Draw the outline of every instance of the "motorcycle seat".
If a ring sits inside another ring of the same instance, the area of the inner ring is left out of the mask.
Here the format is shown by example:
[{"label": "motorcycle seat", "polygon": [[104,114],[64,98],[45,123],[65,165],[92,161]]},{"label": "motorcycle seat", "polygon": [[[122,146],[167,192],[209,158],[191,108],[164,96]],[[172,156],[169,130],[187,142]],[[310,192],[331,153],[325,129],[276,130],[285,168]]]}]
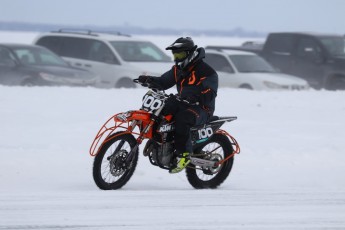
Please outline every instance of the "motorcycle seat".
[{"label": "motorcycle seat", "polygon": [[208,122],[210,122],[218,120],[220,118],[217,116],[213,115],[213,116],[209,118]]}]

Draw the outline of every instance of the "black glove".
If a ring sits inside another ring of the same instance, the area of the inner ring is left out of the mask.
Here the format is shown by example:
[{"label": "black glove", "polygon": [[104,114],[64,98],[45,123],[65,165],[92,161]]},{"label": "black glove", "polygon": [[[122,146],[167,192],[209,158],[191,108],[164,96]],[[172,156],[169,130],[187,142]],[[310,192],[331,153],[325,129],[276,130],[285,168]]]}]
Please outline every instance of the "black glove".
[{"label": "black glove", "polygon": [[140,75],[138,79],[140,83],[144,83],[142,84],[146,83],[150,83],[152,81],[151,76],[145,75]]},{"label": "black glove", "polygon": [[175,95],[174,94],[170,94],[168,98],[166,99],[165,103],[171,105],[178,103],[178,101]]}]

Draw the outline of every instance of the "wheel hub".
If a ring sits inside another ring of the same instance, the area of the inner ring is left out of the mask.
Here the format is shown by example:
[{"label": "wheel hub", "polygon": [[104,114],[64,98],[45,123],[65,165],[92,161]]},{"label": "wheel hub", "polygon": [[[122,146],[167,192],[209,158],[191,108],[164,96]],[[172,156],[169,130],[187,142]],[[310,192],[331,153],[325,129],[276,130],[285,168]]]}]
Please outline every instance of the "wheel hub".
[{"label": "wheel hub", "polygon": [[[212,175],[218,173],[222,166],[223,165],[216,165],[218,166],[210,167],[204,167],[203,169],[203,173],[208,175]],[[210,160],[216,162],[218,162],[222,160],[224,158],[219,154],[213,154],[209,156],[204,159]]]},{"label": "wheel hub", "polygon": [[110,157],[109,161],[110,173],[114,176],[119,176],[121,175],[127,170],[126,161],[125,161],[128,154],[129,153],[125,150],[120,150],[119,152]]}]

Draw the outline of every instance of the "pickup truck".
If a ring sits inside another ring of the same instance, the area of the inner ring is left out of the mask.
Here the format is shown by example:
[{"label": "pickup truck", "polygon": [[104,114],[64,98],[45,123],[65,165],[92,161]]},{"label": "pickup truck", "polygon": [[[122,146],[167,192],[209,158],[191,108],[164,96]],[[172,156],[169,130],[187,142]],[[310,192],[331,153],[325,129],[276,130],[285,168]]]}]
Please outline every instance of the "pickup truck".
[{"label": "pickup truck", "polygon": [[343,35],[333,35],[310,33],[304,33],[284,32],[282,33],[270,33],[267,38],[264,44],[246,42],[243,46],[208,46],[205,48],[214,49],[230,49],[250,51],[258,54],[264,58],[277,69],[284,73],[300,77],[308,81],[311,87],[318,89],[324,88],[328,90],[345,90],[345,40]]}]

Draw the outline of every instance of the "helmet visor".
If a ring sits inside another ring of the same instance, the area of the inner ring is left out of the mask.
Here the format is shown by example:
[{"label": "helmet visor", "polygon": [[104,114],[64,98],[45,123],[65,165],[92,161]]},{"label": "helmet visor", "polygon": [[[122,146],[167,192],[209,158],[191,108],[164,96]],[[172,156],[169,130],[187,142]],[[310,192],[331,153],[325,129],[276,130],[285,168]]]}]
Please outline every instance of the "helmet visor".
[{"label": "helmet visor", "polygon": [[187,52],[185,51],[182,51],[178,52],[173,52],[174,61],[180,61],[184,60],[187,56]]}]

